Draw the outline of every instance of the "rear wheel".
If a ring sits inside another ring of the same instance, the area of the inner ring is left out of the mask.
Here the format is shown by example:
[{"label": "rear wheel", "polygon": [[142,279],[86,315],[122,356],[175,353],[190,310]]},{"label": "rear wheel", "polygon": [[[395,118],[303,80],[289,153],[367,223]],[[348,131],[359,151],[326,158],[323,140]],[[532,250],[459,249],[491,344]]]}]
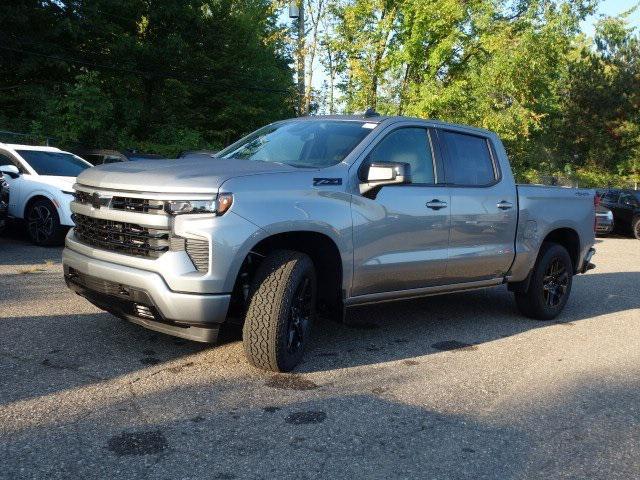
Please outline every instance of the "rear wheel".
[{"label": "rear wheel", "polygon": [[243,328],[243,342],[246,355],[251,364],[261,369],[283,372],[292,370],[301,360],[309,338],[311,327],[316,315],[316,273],[311,259],[305,254],[288,250],[281,250],[272,253],[263,260],[254,277],[249,304]]},{"label": "rear wheel", "polygon": [[640,240],[640,216],[634,218],[631,225],[632,227],[632,231],[635,237],[635,238]]},{"label": "rear wheel", "polygon": [[40,199],[31,204],[26,214],[27,230],[30,238],[35,245],[48,246],[61,244],[64,237],[65,229],[61,226],[58,214],[54,205],[48,200],[44,199]]},{"label": "rear wheel", "polygon": [[573,264],[567,251],[563,246],[552,243],[543,243],[527,290],[523,292],[515,292],[515,299],[519,310],[528,317],[541,320],[551,320],[560,314],[566,304],[570,294],[573,276]]}]

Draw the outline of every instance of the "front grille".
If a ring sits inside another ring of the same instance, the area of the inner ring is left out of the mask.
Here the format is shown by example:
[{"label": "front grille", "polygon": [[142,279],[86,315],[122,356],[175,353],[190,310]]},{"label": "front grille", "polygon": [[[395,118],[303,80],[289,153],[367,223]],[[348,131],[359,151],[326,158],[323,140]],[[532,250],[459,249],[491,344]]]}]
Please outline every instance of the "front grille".
[{"label": "front grille", "polygon": [[135,224],[94,218],[79,214],[74,214],[72,218],[75,224],[75,236],[81,242],[99,248],[136,256],[156,258],[169,249],[169,231],[165,230],[148,228]]},{"label": "front grille", "polygon": [[75,201],[81,204],[89,204],[97,208],[104,207],[116,210],[144,213],[161,214],[165,214],[164,209],[164,202],[161,200],[153,200],[141,198],[121,196],[112,196],[102,195],[98,193],[91,194],[84,191],[79,190],[74,193]]},{"label": "front grille", "polygon": [[164,206],[164,202],[157,200],[151,200],[139,198],[117,196],[113,196],[110,206],[111,209],[148,213],[163,213]]}]

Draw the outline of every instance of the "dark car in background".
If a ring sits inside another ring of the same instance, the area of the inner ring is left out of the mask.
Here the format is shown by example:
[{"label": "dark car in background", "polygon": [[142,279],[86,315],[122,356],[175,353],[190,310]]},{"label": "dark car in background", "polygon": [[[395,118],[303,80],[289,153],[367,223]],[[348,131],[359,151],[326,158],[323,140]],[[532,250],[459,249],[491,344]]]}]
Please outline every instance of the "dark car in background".
[{"label": "dark car in background", "polygon": [[79,149],[79,150],[73,152],[75,153],[91,163],[94,166],[105,164],[123,162],[129,161],[166,159],[163,156],[155,154],[142,153],[136,150],[130,149],[121,151],[105,149]]},{"label": "dark car in background", "polygon": [[187,151],[181,152],[178,158],[207,158],[214,158],[218,152],[213,150],[195,150],[191,151]]},{"label": "dark car in background", "polygon": [[599,204],[596,208],[596,235],[603,235],[610,234],[613,230],[615,225],[613,213],[610,209]]},{"label": "dark car in background", "polygon": [[626,233],[630,232],[638,239],[640,239],[640,191],[628,189],[609,189],[601,192],[601,205],[611,210],[613,215],[613,220],[617,230]]},{"label": "dark car in background", "polygon": [[9,189],[8,184],[0,172],[0,234],[4,231],[6,227],[8,214],[9,196]]}]

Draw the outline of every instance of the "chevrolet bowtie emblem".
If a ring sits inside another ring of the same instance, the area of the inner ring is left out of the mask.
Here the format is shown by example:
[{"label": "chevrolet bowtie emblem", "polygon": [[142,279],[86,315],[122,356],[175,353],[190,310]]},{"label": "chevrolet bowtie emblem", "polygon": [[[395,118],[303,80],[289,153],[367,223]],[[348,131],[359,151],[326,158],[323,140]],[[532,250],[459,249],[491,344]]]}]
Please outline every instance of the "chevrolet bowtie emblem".
[{"label": "chevrolet bowtie emblem", "polygon": [[108,197],[103,197],[101,196],[97,193],[93,193],[90,197],[90,202],[93,208],[98,209],[102,208],[100,207],[108,205],[109,199]]}]

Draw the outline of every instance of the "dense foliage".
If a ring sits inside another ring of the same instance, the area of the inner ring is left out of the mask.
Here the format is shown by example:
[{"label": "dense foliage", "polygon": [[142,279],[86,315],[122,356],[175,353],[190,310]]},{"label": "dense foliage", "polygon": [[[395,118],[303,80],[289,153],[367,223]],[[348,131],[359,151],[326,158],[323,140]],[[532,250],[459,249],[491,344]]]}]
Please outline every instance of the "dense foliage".
[{"label": "dense foliage", "polygon": [[[181,150],[219,146],[262,124],[305,111],[326,113],[362,111],[372,106],[382,113],[412,115],[475,125],[497,131],[505,141],[519,180],[544,181],[552,177],[582,185],[635,184],[640,180],[640,36],[624,17],[600,19],[593,39],[580,33],[581,21],[597,7],[594,0],[304,0],[307,18],[305,43],[297,44],[295,23],[287,30],[277,24],[277,13],[289,4],[284,0],[82,0],[66,1],[8,0],[0,17],[0,129],[52,135],[63,145],[82,144],[93,147],[134,147],[171,155]],[[286,52],[301,52],[306,58],[307,91],[301,100],[294,87],[293,59]],[[312,89],[312,79],[323,78],[322,89]]]},{"label": "dense foliage", "polygon": [[584,185],[633,182],[638,180],[640,153],[640,56],[638,33],[628,26],[623,18],[605,18],[598,22],[596,36],[591,44],[579,31],[580,23],[595,7],[591,0],[432,0],[336,0],[327,14],[335,17],[331,42],[338,64],[336,69],[344,97],[346,110],[357,111],[374,104],[382,112],[440,119],[479,126],[498,132],[505,141],[520,180],[542,181],[545,174]]},{"label": "dense foliage", "polygon": [[288,59],[283,56],[282,34],[276,26],[274,9],[268,0],[82,0],[64,1],[11,0],[3,3],[0,29],[0,129],[44,134],[56,137],[58,143],[67,146],[75,144],[106,148],[139,148],[169,155],[185,149],[219,146],[267,122],[293,114],[292,75]]}]

